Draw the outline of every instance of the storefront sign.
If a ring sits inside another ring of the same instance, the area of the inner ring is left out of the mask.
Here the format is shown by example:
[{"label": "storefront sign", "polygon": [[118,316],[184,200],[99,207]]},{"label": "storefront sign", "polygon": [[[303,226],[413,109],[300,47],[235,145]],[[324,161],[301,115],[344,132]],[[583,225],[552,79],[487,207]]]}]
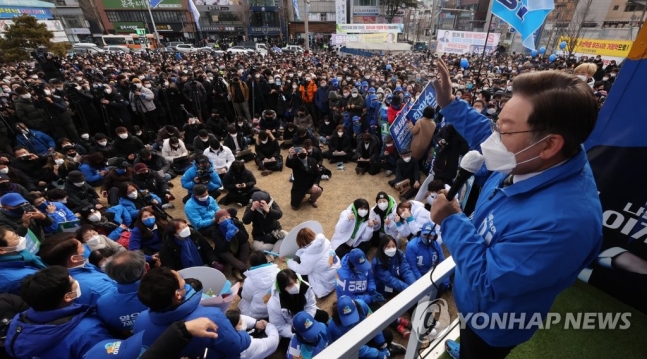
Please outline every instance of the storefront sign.
[{"label": "storefront sign", "polygon": [[[106,9],[146,9],[147,7],[146,0],[103,0],[105,10]],[[180,9],[183,7],[182,0],[150,0],[150,8],[163,9],[171,9],[175,8]]]},{"label": "storefront sign", "polygon": [[71,30],[73,34],[90,34],[90,30],[87,28],[73,28],[69,29]]},{"label": "storefront sign", "polygon": [[378,7],[368,6],[354,6],[353,9],[353,16],[375,16],[379,15],[379,9]]},{"label": "storefront sign", "polygon": [[16,16],[27,15],[33,16],[38,19],[48,19],[53,18],[50,9],[38,8],[32,8],[12,7],[2,6],[0,9],[0,18],[12,18]]}]

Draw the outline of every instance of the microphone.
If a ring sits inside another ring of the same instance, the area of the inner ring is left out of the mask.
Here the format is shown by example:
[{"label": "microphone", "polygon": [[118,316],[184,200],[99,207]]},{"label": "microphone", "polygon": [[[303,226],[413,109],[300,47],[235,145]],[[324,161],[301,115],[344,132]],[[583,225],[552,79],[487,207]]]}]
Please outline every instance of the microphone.
[{"label": "microphone", "polygon": [[452,201],[457,193],[465,184],[470,177],[480,170],[484,162],[484,157],[476,150],[470,151],[462,158],[458,174],[453,184],[448,192],[447,191],[446,197],[448,201]]}]

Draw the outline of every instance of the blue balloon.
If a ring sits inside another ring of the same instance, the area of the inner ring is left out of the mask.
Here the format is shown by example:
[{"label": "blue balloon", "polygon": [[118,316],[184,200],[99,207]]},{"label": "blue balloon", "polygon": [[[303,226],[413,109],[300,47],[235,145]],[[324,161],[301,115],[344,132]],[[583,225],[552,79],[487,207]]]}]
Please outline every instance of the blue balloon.
[{"label": "blue balloon", "polygon": [[460,61],[460,66],[463,68],[467,68],[469,67],[469,63],[467,59],[466,58],[462,58]]},{"label": "blue balloon", "polygon": [[541,55],[545,54],[546,50],[546,48],[547,47],[544,46],[540,47],[539,52]]},{"label": "blue balloon", "polygon": [[555,54],[551,54],[548,59],[551,63],[555,61],[557,57]]},{"label": "blue balloon", "polygon": [[533,50],[532,49],[531,54],[532,57],[536,57],[538,53],[537,50]]},{"label": "blue balloon", "polygon": [[559,49],[563,50],[567,45],[566,41],[562,41],[561,43],[560,41],[559,48]]}]

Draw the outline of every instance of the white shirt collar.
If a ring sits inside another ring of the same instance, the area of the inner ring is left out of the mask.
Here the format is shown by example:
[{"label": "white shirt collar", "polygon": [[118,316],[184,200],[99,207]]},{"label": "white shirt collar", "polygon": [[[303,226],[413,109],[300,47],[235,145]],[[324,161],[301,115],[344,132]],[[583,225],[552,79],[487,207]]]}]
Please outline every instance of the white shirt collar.
[{"label": "white shirt collar", "polygon": [[539,172],[536,172],[518,175],[513,175],[513,183],[517,183],[531,178],[538,175],[550,169],[554,168],[563,164],[569,160],[567,159],[551,167]]}]

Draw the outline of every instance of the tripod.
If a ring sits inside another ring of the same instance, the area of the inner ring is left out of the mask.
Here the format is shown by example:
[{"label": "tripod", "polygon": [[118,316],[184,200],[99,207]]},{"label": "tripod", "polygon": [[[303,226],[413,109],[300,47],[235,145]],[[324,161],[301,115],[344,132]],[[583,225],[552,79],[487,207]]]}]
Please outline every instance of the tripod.
[{"label": "tripod", "polygon": [[203,122],[201,105],[200,100],[200,94],[198,88],[196,79],[195,81],[194,79],[191,83],[192,98],[197,115],[201,122]]}]

